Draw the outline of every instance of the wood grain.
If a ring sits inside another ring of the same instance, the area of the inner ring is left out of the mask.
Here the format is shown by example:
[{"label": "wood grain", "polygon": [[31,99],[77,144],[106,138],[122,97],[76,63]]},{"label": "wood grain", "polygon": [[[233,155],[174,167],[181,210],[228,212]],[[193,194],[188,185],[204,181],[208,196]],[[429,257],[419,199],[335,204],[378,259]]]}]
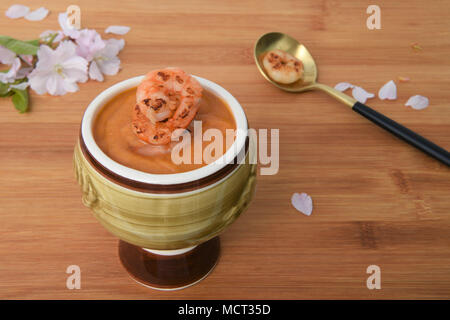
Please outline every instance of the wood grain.
[{"label": "wood grain", "polygon": [[[14,1],[6,0],[0,4],[0,33],[23,39],[32,39],[46,29],[57,29],[57,14],[74,2],[82,8],[82,26],[103,30],[112,23],[131,26],[121,58],[122,70],[102,83],[91,81],[80,85],[80,92],[59,97],[32,95],[31,112],[20,116],[8,99],[0,99],[0,298],[123,299],[221,299],[402,298],[450,298],[450,172],[448,168],[386,133],[344,106],[320,93],[290,94],[279,91],[262,79],[254,65],[252,51],[254,40],[267,31],[283,31],[301,40],[316,58],[322,83],[333,85],[342,81],[352,82],[376,93],[384,83],[399,76],[411,77],[411,82],[398,84],[398,101],[368,100],[368,105],[416,131],[445,148],[450,150],[450,16],[449,3],[444,1],[378,1],[382,16],[382,30],[367,30],[366,23],[368,1],[278,1],[275,6],[272,1],[116,1],[45,1],[52,13],[42,23],[7,19],[3,13]],[[136,285],[121,267],[117,254],[117,240],[100,226],[81,202],[81,194],[73,176],[72,155],[84,109],[99,92],[116,82],[163,66],[178,66],[189,72],[209,79],[227,88],[243,105],[253,128],[280,128],[280,171],[275,176],[259,176],[256,195],[250,208],[222,236],[222,256],[219,264],[210,276],[196,286],[178,292],[159,292]],[[308,192],[314,200],[314,213],[308,218],[295,211],[289,203],[292,192]],[[82,272],[82,290],[66,290],[66,267],[73,264],[80,265]],[[368,290],[366,268],[373,264],[379,265],[382,272],[382,290]],[[430,98],[431,106],[421,112],[403,106],[408,97],[419,93]],[[415,41],[421,44],[423,51],[414,52],[409,45]],[[20,1],[37,9],[35,1]]]}]

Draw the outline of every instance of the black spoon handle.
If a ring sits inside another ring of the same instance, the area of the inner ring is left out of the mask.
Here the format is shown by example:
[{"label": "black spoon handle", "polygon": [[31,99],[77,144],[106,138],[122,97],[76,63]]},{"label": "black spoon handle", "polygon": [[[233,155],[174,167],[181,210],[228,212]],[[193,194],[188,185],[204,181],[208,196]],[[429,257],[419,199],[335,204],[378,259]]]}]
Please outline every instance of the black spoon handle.
[{"label": "black spoon handle", "polygon": [[378,112],[363,104],[357,102],[353,105],[352,109],[377,125],[398,137],[429,155],[435,158],[450,167],[450,153],[444,149],[440,147],[411,130],[407,128]]}]

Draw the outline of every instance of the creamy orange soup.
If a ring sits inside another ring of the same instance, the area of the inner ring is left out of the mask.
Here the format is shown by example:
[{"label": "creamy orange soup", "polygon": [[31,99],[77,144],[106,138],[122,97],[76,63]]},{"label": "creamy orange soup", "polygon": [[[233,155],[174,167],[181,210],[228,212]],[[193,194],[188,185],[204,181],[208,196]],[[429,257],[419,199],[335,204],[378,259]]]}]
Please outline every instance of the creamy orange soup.
[{"label": "creamy orange soup", "polygon": [[[202,151],[212,143],[211,141],[202,141],[201,136],[197,135],[194,142],[194,128],[192,122],[188,129],[191,133],[191,163],[176,164],[172,161],[171,152],[176,142],[160,146],[148,144],[139,139],[134,133],[131,126],[132,118],[132,110],[135,106],[136,96],[136,87],[120,94],[107,103],[99,113],[95,120],[93,131],[95,141],[105,154],[115,161],[125,166],[145,172],[157,174],[164,174],[184,172],[196,169],[206,165],[205,159],[199,164],[194,164],[194,150],[200,150],[198,147],[194,149],[195,144],[200,145]],[[223,154],[227,148],[226,129],[236,130],[236,126],[233,116],[227,104],[221,99],[207,90],[203,90],[203,96],[200,102],[200,107],[194,121],[202,120],[202,131],[213,128],[221,130],[223,138]],[[213,154],[217,159],[222,153]]]}]

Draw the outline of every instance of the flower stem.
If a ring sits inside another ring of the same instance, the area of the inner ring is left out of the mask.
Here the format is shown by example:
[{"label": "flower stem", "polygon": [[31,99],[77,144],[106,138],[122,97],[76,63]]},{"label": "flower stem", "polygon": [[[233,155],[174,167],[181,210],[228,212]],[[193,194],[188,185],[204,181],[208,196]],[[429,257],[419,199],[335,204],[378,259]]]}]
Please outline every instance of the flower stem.
[{"label": "flower stem", "polygon": [[56,37],[57,37],[58,33],[54,33],[54,35],[53,33],[47,43],[47,45],[51,47],[53,42]]}]

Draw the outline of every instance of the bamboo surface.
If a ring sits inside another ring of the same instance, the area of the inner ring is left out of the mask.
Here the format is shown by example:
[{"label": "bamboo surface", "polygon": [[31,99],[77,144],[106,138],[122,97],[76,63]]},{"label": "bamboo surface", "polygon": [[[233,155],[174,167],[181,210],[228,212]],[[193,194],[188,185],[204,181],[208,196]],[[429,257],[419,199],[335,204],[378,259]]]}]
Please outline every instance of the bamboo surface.
[{"label": "bamboo surface", "polygon": [[[82,14],[82,26],[103,31],[108,25],[128,25],[132,30],[124,37],[126,44],[120,55],[123,70],[101,83],[92,81],[80,85],[80,92],[58,97],[32,95],[31,112],[18,115],[9,99],[0,99],[0,299],[47,299],[333,299],[450,298],[450,172],[448,168],[388,134],[340,103],[319,92],[288,94],[273,87],[257,72],[252,55],[254,42],[261,34],[272,31],[286,32],[306,45],[318,64],[320,81],[333,86],[340,81],[352,82],[375,94],[384,83],[399,76],[409,77],[412,81],[398,84],[398,99],[394,101],[368,100],[368,105],[450,150],[450,3],[446,1],[378,1],[381,11],[382,30],[368,30],[366,9],[370,1],[225,1],[137,1],[44,1],[51,13],[44,21],[10,20],[3,13],[15,1],[5,0],[0,3],[0,33],[22,39],[34,39],[44,30],[58,28],[57,15],[70,4],[79,4]],[[280,168],[277,175],[258,177],[257,192],[250,207],[222,236],[222,255],[219,263],[209,277],[193,287],[176,292],[160,292],[137,285],[120,265],[117,253],[118,239],[109,234],[81,203],[81,193],[73,175],[72,158],[83,110],[96,95],[116,82],[165,66],[178,66],[193,74],[212,80],[228,90],[242,103],[252,128],[280,128]],[[311,216],[304,216],[290,205],[293,192],[307,192],[313,198],[314,210]],[[80,290],[67,290],[66,267],[79,264],[82,274]],[[375,264],[381,268],[381,290],[368,290],[366,267]],[[416,112],[403,104],[415,93],[430,97],[430,107]],[[42,5],[31,1],[19,1],[35,9]],[[424,50],[415,52],[410,46],[417,41]]]}]

